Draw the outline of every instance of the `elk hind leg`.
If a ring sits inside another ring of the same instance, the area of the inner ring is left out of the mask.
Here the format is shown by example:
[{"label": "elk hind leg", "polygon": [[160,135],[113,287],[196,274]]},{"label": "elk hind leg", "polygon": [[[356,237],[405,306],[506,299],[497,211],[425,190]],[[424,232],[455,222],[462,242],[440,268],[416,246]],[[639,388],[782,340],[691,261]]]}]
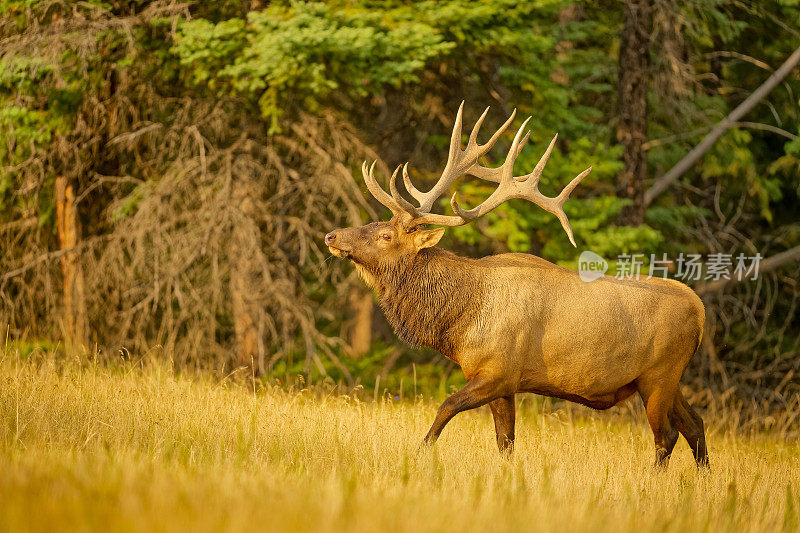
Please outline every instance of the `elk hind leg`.
[{"label": "elk hind leg", "polygon": [[654,436],[655,450],[655,466],[660,467],[667,467],[670,456],[678,438],[678,432],[671,424],[668,416],[672,406],[677,386],[666,386],[658,380],[654,383],[639,382],[639,392],[645,405],[648,421]]},{"label": "elk hind leg", "polygon": [[691,449],[698,467],[708,467],[709,463],[706,445],[703,420],[697,413],[688,403],[679,389],[675,395],[673,406],[669,413],[669,419],[672,424],[684,437],[688,443]]},{"label": "elk hind leg", "polygon": [[515,405],[514,394],[499,398],[489,403],[490,408],[493,416],[495,427],[497,443],[499,449],[501,453],[509,454],[513,452],[513,446],[515,435]]}]

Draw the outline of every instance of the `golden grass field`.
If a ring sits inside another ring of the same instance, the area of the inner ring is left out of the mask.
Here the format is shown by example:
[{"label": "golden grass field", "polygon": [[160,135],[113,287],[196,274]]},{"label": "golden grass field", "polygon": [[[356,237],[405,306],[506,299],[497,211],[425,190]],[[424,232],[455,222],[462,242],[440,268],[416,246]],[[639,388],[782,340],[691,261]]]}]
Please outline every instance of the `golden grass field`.
[{"label": "golden grass field", "polygon": [[685,442],[680,440],[667,471],[653,469],[653,443],[641,412],[631,408],[605,415],[527,397],[518,403],[517,442],[513,459],[503,459],[497,452],[488,408],[461,414],[450,423],[434,449],[418,449],[437,407],[432,401],[370,401],[314,390],[294,391],[215,380],[207,376],[179,377],[162,364],[116,365],[55,361],[52,356],[26,360],[6,350],[0,357],[0,530],[214,531],[218,530],[501,531],[797,531],[800,526],[800,452],[796,445],[768,435],[740,437],[708,420],[711,470],[697,472]]}]

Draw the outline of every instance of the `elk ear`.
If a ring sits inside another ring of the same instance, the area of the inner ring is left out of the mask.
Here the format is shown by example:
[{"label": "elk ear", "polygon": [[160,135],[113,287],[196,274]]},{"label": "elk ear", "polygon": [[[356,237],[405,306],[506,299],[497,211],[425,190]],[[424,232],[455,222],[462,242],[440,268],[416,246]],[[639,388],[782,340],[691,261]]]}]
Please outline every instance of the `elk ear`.
[{"label": "elk ear", "polygon": [[421,250],[421,249],[435,246],[440,240],[444,234],[446,229],[445,227],[443,227],[430,230],[420,230],[414,233],[414,240],[417,250]]}]

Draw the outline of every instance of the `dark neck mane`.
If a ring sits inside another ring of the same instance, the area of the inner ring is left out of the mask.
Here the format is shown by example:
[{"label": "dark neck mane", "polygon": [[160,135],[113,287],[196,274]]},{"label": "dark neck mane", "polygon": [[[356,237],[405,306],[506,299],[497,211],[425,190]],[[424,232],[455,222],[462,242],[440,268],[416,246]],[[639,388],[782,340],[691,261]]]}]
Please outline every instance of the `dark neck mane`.
[{"label": "dark neck mane", "polygon": [[429,248],[421,251],[412,259],[387,267],[380,267],[371,272],[379,302],[387,318],[400,338],[413,346],[425,345],[435,349],[448,357],[452,357],[458,337],[477,313],[482,296],[482,289],[479,279],[472,270],[464,267],[469,260],[438,248]]}]

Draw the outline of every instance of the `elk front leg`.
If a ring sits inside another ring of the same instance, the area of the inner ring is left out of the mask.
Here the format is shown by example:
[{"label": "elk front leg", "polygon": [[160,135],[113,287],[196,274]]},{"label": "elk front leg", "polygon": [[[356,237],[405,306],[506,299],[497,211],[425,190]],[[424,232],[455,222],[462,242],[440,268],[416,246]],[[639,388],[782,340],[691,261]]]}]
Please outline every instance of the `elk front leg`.
[{"label": "elk front leg", "polygon": [[501,453],[506,453],[510,454],[513,450],[513,446],[515,434],[515,405],[514,394],[493,400],[489,405],[493,416],[498,447]]},{"label": "elk front leg", "polygon": [[455,415],[461,412],[479,407],[500,398],[508,395],[509,391],[501,379],[484,377],[477,377],[468,382],[466,386],[446,399],[441,405],[430,429],[424,440],[424,444],[432,444],[437,440],[445,426]]}]

